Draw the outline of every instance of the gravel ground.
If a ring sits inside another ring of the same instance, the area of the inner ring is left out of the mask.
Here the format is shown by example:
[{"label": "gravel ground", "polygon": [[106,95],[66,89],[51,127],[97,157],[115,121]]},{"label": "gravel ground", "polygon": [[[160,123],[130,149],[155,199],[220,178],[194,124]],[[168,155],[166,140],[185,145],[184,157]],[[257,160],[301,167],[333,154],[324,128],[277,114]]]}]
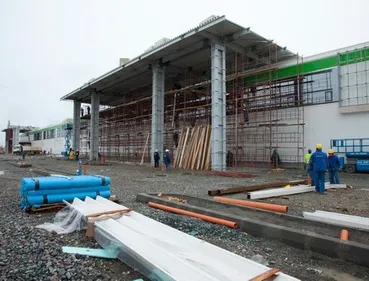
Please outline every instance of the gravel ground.
[{"label": "gravel ground", "polygon": [[[120,198],[122,204],[152,218],[211,243],[248,258],[259,255],[271,266],[279,268],[284,272],[302,280],[313,281],[317,280],[330,281],[338,281],[369,280],[369,269],[351,263],[296,249],[276,241],[251,236],[246,233],[194,219],[149,208],[144,204],[135,201],[136,194],[140,192],[154,192],[178,193],[207,198],[207,190],[216,188],[255,184],[272,181],[296,179],[302,173],[296,170],[288,170],[278,174],[269,174],[267,169],[248,168],[244,170],[256,176],[255,178],[228,178],[210,175],[206,172],[198,172],[179,170],[173,170],[170,174],[164,175],[159,171],[150,167],[127,164],[114,163],[109,166],[90,166],[88,172],[110,176],[112,180],[112,192]],[[0,280],[132,280],[142,277],[120,261],[64,254],[60,251],[62,246],[98,247],[94,240],[86,237],[82,231],[66,235],[56,235],[33,227],[39,224],[52,221],[55,213],[26,214],[19,208],[19,186],[21,177],[37,176],[33,171],[35,167],[40,168],[52,169],[51,173],[60,174],[64,172],[74,173],[77,168],[77,163],[43,157],[25,159],[33,164],[33,168],[17,168],[9,164],[10,157],[0,156],[0,208],[2,218],[0,232]],[[345,192],[341,191],[331,192],[326,196],[317,197],[314,193],[292,196],[287,199],[279,198],[264,200],[266,202],[280,203],[288,205],[290,214],[301,215],[302,211],[319,209],[365,216],[369,216],[367,200],[369,195],[369,175],[360,174],[356,175],[343,174],[341,181],[353,185],[354,189]],[[242,198],[245,194],[238,194],[233,197]]]}]

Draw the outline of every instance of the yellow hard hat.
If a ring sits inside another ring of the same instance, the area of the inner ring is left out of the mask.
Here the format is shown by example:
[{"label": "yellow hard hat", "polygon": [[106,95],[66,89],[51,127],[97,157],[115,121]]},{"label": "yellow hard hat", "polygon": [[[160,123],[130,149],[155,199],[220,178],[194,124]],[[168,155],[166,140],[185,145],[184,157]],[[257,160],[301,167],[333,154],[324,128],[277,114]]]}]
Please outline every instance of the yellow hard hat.
[{"label": "yellow hard hat", "polygon": [[328,152],[328,154],[334,154],[334,152],[331,148]]},{"label": "yellow hard hat", "polygon": [[322,149],[322,145],[321,144],[317,144],[316,147],[316,149]]}]

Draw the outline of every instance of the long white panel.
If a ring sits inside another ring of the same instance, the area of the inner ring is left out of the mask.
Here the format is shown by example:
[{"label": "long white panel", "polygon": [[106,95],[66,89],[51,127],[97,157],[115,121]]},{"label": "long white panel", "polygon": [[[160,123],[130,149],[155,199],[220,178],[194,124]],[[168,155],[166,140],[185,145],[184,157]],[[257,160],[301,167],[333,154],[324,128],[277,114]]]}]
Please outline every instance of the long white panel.
[{"label": "long white panel", "polygon": [[[268,270],[269,268],[213,245],[135,212],[132,211],[115,220],[111,219],[95,223],[96,240],[104,247],[116,247],[123,252],[118,257],[150,278],[158,278],[154,280],[179,280],[183,281],[194,280],[217,280],[221,281],[242,280],[248,280]],[[122,208],[127,208],[100,197],[96,199],[86,198],[85,202],[76,199],[71,205],[84,215]],[[273,280],[278,281],[299,280],[293,277],[281,273]]]},{"label": "long white panel", "polygon": [[[262,190],[250,192],[247,193],[248,197],[248,199],[258,199],[274,197],[280,196],[297,194],[302,193],[311,192],[315,191],[315,187],[310,185],[300,185],[302,186],[297,186],[288,188],[282,187],[281,188],[269,189]],[[346,184],[332,184],[326,183],[325,185],[325,189],[338,188],[347,188]]]},{"label": "long white panel", "polygon": [[331,212],[321,211],[318,210],[313,213],[309,212],[303,212],[303,215],[305,219],[322,222],[329,224],[359,229],[369,231],[369,218],[349,215]]}]

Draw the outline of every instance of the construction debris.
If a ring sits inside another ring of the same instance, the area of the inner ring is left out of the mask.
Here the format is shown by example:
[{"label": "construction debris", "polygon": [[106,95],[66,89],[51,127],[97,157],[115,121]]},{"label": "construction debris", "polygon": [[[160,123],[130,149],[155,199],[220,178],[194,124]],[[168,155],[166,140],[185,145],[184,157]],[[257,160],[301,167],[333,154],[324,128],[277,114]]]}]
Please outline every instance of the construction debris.
[{"label": "construction debris", "polygon": [[186,205],[187,201],[187,200],[182,199],[175,197],[170,196],[166,196],[161,193],[160,192],[157,196],[165,199],[171,201],[177,201],[175,202],[185,203]]},{"label": "construction debris", "polygon": [[308,182],[305,180],[293,180],[295,181],[277,182],[261,184],[243,187],[235,187],[224,189],[209,190],[207,194],[211,196],[220,195],[231,194],[244,192],[260,190],[270,188],[274,188],[283,186],[288,185],[292,185],[305,184]]},{"label": "construction debris", "polygon": [[18,167],[23,168],[32,167],[32,164],[22,161],[20,162],[9,162],[10,164],[15,166]]}]

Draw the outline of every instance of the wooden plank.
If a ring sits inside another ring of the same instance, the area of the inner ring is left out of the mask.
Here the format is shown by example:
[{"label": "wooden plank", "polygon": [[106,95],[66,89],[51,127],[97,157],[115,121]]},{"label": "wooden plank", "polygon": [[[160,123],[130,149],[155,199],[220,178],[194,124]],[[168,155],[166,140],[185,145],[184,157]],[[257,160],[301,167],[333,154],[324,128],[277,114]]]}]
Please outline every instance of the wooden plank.
[{"label": "wooden plank", "polygon": [[147,149],[148,141],[150,136],[150,132],[149,134],[148,132],[145,144],[144,149],[142,156],[140,165],[143,165],[144,161],[144,157],[146,152],[146,147]]},{"label": "wooden plank", "polygon": [[250,281],[264,281],[270,277],[271,277],[279,273],[280,271],[280,270],[276,268],[272,268],[267,271],[249,280]]},{"label": "wooden plank", "polygon": [[181,148],[182,150],[182,144],[184,136],[184,129],[182,129],[180,133],[179,144],[178,142],[177,152],[175,158],[173,162],[173,166],[176,167],[177,167],[178,163],[178,159],[180,158]]},{"label": "wooden plank", "polygon": [[211,131],[211,126],[209,125],[207,125],[206,139],[203,153],[203,159],[201,164],[200,169],[203,170],[205,169],[206,161],[208,153],[208,149],[210,137]]},{"label": "wooden plank", "polygon": [[192,146],[188,154],[187,169],[191,169],[191,165],[193,160],[196,148],[198,145],[198,141],[200,133],[200,128],[198,125],[196,128],[196,132],[192,140]]},{"label": "wooden plank", "polygon": [[203,154],[204,147],[206,140],[207,126],[204,126],[203,129],[203,137],[201,147],[200,146],[198,160],[196,163],[196,165],[195,169],[198,170],[199,170],[200,165],[201,165]]},{"label": "wooden plank", "polygon": [[131,209],[120,209],[118,210],[114,210],[103,212],[95,213],[87,215],[88,218],[98,217],[98,216],[111,214],[120,213],[126,213],[131,211]]},{"label": "wooden plank", "polygon": [[188,127],[187,129],[185,138],[184,143],[182,149],[181,157],[180,160],[179,164],[179,168],[182,168],[182,164],[183,160],[184,152],[186,148],[188,136],[189,134],[190,128]]},{"label": "wooden plank", "polygon": [[246,186],[240,187],[236,187],[225,189],[210,190],[208,191],[208,195],[212,196],[217,195],[221,195],[238,193],[252,191],[260,190],[270,188],[275,188],[282,187],[287,185],[291,185],[306,184],[308,180],[295,180],[293,181],[288,181],[278,182],[268,183],[256,185]]},{"label": "wooden plank", "polygon": [[202,148],[204,141],[205,129],[207,129],[203,126],[200,127],[200,132],[199,136],[198,143],[194,156],[194,158],[191,165],[191,169],[195,169],[195,164],[199,162],[199,157],[200,151]]}]

